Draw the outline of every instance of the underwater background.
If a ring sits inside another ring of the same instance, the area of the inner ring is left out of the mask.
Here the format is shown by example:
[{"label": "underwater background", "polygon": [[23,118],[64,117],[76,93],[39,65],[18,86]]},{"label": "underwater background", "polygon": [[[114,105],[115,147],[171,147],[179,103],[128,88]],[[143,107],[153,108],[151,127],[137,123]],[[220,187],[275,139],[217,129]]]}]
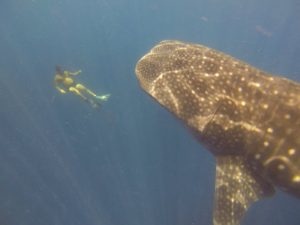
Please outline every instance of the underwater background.
[{"label": "underwater background", "polygon": [[[215,163],[211,154],[197,143],[183,125],[142,91],[135,76],[134,70],[137,60],[161,40],[170,39],[199,43],[225,52],[273,74],[281,74],[300,83],[300,2],[296,0],[255,0],[249,1],[231,0],[63,0],[1,0],[0,5],[0,197],[0,225],[210,225],[212,221]],[[246,215],[242,225],[300,225],[300,200],[279,191],[274,197],[255,203]],[[70,71],[83,70],[78,80],[99,94],[111,93],[111,97],[99,110],[91,107],[72,94],[60,95],[53,85],[56,64]]]}]

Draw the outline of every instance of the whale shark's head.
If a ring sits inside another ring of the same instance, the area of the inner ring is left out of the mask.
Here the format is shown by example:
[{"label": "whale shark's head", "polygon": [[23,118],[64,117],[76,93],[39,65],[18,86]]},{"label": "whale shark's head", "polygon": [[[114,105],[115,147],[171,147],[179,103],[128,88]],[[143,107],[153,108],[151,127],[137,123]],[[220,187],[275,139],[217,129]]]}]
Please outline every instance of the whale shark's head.
[{"label": "whale shark's head", "polygon": [[[232,73],[235,64],[228,62],[231,57],[226,55],[227,57],[222,57],[225,55],[204,46],[174,41],[162,41],[157,45],[147,54],[139,60],[136,66],[136,74],[143,89],[154,98],[162,105],[181,119],[185,121],[189,126],[200,132],[204,129],[205,125],[212,119],[217,110],[221,110],[224,115],[230,118],[240,119],[240,111],[236,109],[240,106],[229,97],[234,94],[233,92],[241,90],[243,88],[232,90],[232,82],[236,79],[241,79],[240,73],[248,69],[247,63],[243,68],[235,68],[235,74]],[[244,102],[239,103],[244,105]]]}]

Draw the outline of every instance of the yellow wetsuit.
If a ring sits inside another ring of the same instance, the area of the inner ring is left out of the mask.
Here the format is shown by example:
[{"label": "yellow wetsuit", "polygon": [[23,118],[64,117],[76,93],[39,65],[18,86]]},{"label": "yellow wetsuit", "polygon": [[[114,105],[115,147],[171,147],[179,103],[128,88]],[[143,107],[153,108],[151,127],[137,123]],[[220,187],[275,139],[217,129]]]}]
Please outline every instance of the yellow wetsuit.
[{"label": "yellow wetsuit", "polygon": [[79,83],[75,82],[73,76],[79,75],[81,73],[81,69],[75,72],[66,71],[62,71],[60,67],[56,65],[56,71],[54,79],[54,83],[55,87],[61,94],[65,94],[69,92],[70,92],[78,96],[83,100],[90,103],[93,107],[99,107],[100,105],[98,101],[95,100],[106,101],[107,101],[110,95],[110,94],[103,95],[99,96],[94,93],[94,92],[87,88],[83,85]]}]

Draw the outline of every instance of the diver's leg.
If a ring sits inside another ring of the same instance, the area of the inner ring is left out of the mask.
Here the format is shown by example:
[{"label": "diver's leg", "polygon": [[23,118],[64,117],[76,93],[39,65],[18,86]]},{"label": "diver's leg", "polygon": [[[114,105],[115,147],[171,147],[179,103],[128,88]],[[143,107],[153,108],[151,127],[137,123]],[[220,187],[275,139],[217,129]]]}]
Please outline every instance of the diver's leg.
[{"label": "diver's leg", "polygon": [[84,91],[88,94],[102,101],[107,101],[110,96],[110,94],[103,95],[99,96],[97,95],[92,91],[81,84],[77,84],[76,87],[78,89],[81,91]]},{"label": "diver's leg", "polygon": [[98,96],[92,91],[87,88],[83,85],[81,84],[77,84],[76,87],[78,89],[85,92],[90,95],[94,97]]},{"label": "diver's leg", "polygon": [[76,87],[78,89],[81,91],[83,91],[92,96],[103,101],[107,101],[107,99],[108,99],[110,95],[108,94],[109,95],[105,95],[99,96],[97,95],[92,91],[81,84],[77,84]]},{"label": "diver's leg", "polygon": [[85,101],[89,100],[80,92],[80,90],[75,87],[70,87],[69,90],[70,92],[74,93],[74,94],[79,96],[79,97]]},{"label": "diver's leg", "polygon": [[88,98],[81,93],[81,91],[84,91],[95,97],[96,95],[92,92],[90,93],[86,90],[89,90],[84,86],[80,84],[77,84],[75,88],[73,89],[75,89],[77,94],[84,100],[90,104],[93,108],[96,108],[100,107],[100,104],[93,100],[94,99]]}]

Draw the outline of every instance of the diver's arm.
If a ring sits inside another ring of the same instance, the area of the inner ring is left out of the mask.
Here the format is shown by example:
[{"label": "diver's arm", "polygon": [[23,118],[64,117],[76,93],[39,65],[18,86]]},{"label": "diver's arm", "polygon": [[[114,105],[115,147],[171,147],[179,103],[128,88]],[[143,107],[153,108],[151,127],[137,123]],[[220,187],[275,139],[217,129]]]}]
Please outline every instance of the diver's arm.
[{"label": "diver's arm", "polygon": [[66,94],[66,91],[62,88],[60,87],[58,82],[57,82],[55,78],[54,83],[54,85],[57,90],[62,94]]},{"label": "diver's arm", "polygon": [[66,91],[63,89],[57,86],[54,87],[62,94],[66,94]]},{"label": "diver's arm", "polygon": [[70,75],[74,76],[78,75],[83,71],[79,70],[78,71],[72,72],[68,71],[64,71],[64,75],[69,76]]}]

